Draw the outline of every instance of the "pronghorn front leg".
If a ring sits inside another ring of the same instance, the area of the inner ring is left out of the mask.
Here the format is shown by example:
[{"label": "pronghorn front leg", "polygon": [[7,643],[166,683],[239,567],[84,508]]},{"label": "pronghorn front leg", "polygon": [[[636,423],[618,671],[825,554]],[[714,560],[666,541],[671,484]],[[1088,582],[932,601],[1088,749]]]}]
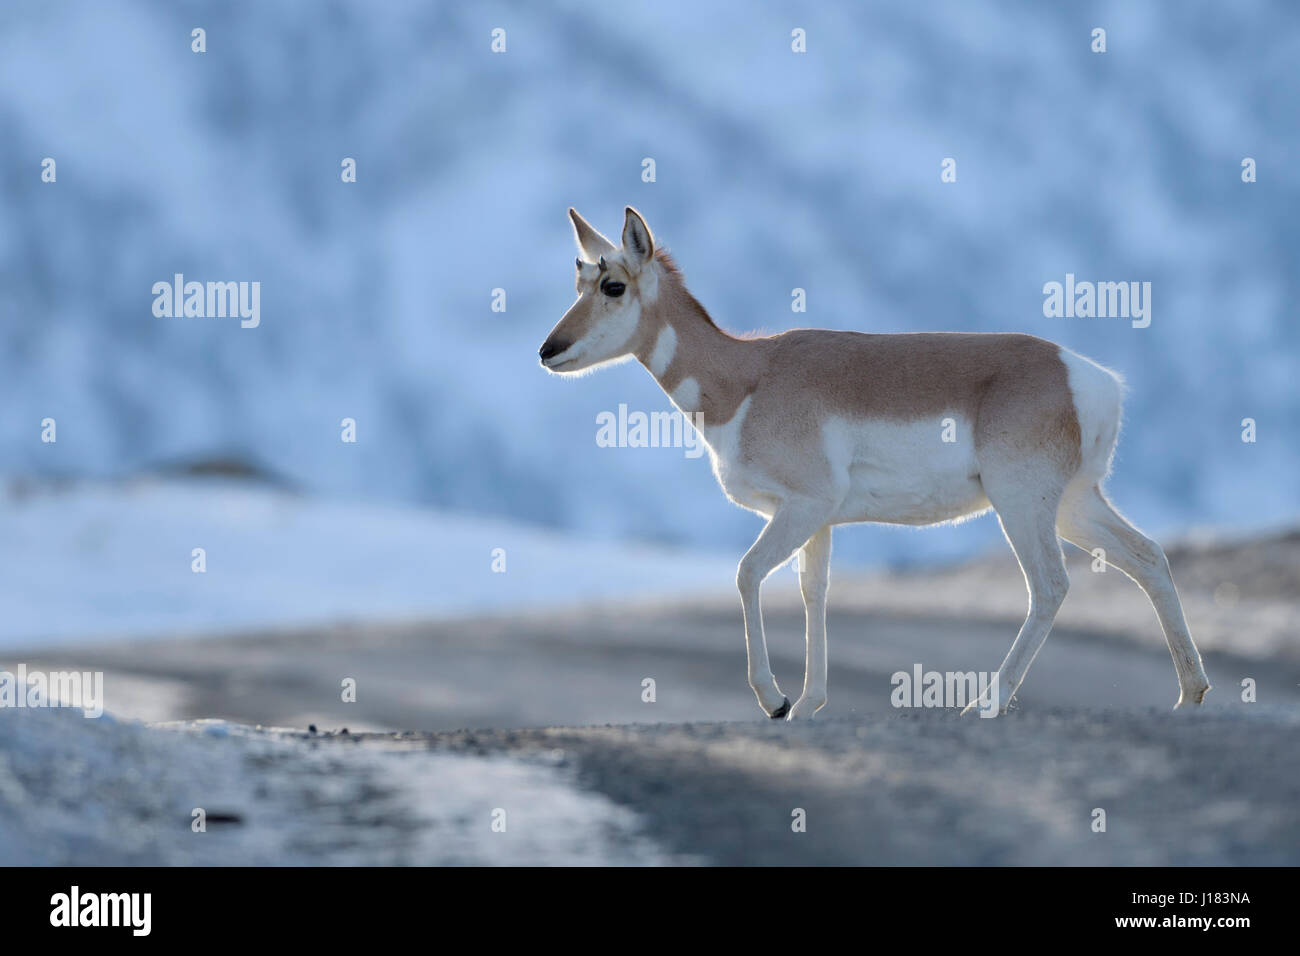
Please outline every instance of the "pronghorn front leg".
[{"label": "pronghorn front leg", "polygon": [[804,546],[800,571],[800,586],[806,612],[806,657],[803,693],[790,710],[788,720],[809,719],[827,702],[827,646],[826,613],[832,531],[829,523],[815,533]]},{"label": "pronghorn front leg", "polygon": [[760,591],[763,580],[826,523],[834,507],[814,499],[796,499],[783,502],[740,563],[737,576],[737,584],[741,594],[747,650],[749,683],[765,713],[774,718],[784,718],[790,710],[790,702],[780,690],[771,671],[761,613]]}]

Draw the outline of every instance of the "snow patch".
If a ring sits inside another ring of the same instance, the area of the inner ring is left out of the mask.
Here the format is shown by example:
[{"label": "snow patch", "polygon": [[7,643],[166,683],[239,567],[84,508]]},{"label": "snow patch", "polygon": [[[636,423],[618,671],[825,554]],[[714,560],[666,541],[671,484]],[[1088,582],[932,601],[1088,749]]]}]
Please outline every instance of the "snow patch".
[{"label": "snow patch", "polygon": [[[587,540],[506,521],[462,516],[420,509],[307,498],[269,488],[219,479],[88,486],[0,501],[0,560],[8,571],[0,581],[0,649],[37,649],[59,644],[121,638],[197,636],[359,619],[404,619],[526,609],[601,599],[701,593],[729,587],[737,560],[661,548]],[[204,573],[193,572],[195,548],[203,548]]]}]

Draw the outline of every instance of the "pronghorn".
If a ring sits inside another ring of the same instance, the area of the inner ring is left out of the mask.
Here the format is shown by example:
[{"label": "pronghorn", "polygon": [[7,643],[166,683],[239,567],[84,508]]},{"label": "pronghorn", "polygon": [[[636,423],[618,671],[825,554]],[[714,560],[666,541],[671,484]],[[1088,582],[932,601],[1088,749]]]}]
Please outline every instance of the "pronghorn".
[{"label": "pronghorn", "polygon": [[[827,701],[826,605],[833,524],[863,522],[923,525],[955,521],[994,509],[1025,576],[1029,594],[1028,614],[996,676],[997,712],[1004,714],[1053,623],[1069,584],[1058,535],[1086,550],[1104,549],[1104,560],[1137,581],[1153,602],[1170,649],[1181,691],[1176,707],[1200,704],[1210,685],[1189,632],[1163,549],[1122,518],[1102,492],[1120,426],[1122,383],[1115,373],[1058,345],[1027,334],[933,333],[885,334],[799,329],[768,337],[737,338],[720,329],[686,288],[675,263],[656,244],[642,217],[628,206],[619,249],[570,208],[578,249],[575,302],[547,337],[538,354],[544,368],[568,376],[633,357],[645,366],[681,412],[700,424],[717,479],[730,500],[769,519],[738,569],[751,686],[763,711],[774,718],[810,718]],[[800,582],[806,613],[806,657],[803,693],[792,707],[770,669],[760,609],[760,583],[802,547]],[[955,426],[956,442],[941,440]]]}]

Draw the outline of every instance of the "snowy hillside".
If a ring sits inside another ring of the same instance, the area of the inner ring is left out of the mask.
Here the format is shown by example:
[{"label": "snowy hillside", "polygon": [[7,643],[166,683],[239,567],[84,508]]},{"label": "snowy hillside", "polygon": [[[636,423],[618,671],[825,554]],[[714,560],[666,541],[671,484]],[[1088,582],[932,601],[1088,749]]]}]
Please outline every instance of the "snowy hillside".
[{"label": "snowy hillside", "polygon": [[372,621],[528,609],[610,598],[697,594],[730,588],[736,560],[653,547],[587,541],[499,520],[470,518],[411,508],[368,506],[345,500],[320,501],[238,482],[140,482],[116,486],[77,488],[0,501],[0,650],[46,648],[56,644],[128,637],[187,637],[362,619]]},{"label": "snowy hillside", "polygon": [[[1056,339],[1122,371],[1132,384],[1114,494],[1151,531],[1193,524],[1259,524],[1295,517],[1300,456],[1296,232],[1300,11],[1292,4],[889,4],[564,4],[15,2],[0,8],[0,350],[5,412],[0,418],[0,474],[122,477],[161,462],[217,454],[241,455],[325,496],[404,502],[542,524],[588,536],[670,542],[738,554],[754,538],[755,520],[724,502],[705,463],[674,450],[597,448],[595,416],[622,403],[652,412],[668,403],[635,365],[568,383],[538,369],[535,349],[572,299],[570,203],[609,232],[633,202],[676,255],[693,289],[722,325],[738,331],[811,325],[868,330],[1021,330]],[[1153,323],[1141,330],[1122,320],[1044,318],[1042,286],[1069,274],[1088,280],[1152,282]],[[261,323],[153,316],[151,286],[178,273],[197,280],[261,282]],[[989,544],[998,530],[987,520],[935,535],[893,532],[839,536],[840,559],[949,557]],[[266,576],[244,598],[269,600],[296,572],[283,585]],[[1089,51],[1092,27],[1108,29],[1108,53]],[[1240,181],[1242,157],[1258,161],[1258,183]],[[957,183],[939,182],[944,157],[957,159]],[[58,443],[40,442],[42,419],[57,420]],[[807,30],[807,53],[790,52],[792,28]],[[807,290],[808,313],[791,313],[793,288]],[[340,442],[342,419],[356,419],[357,443]],[[1258,442],[1239,439],[1245,417],[1258,420]],[[192,28],[206,29],[207,52],[191,53]],[[357,160],[357,182],[340,182],[343,158]],[[40,181],[43,158],[57,160],[57,182]],[[343,582],[320,598],[349,606]],[[129,613],[111,604],[86,611],[95,618]],[[506,53],[489,48],[496,27],[506,30]],[[656,182],[641,181],[644,158],[656,160]],[[496,288],[506,290],[506,312],[490,309]]]}]

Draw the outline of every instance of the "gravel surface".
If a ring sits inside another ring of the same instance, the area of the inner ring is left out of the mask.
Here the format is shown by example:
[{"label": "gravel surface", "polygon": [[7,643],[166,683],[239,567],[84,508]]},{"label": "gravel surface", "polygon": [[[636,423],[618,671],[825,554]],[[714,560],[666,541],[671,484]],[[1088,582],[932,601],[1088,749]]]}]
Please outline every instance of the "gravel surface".
[{"label": "gravel surface", "polygon": [[[148,727],[45,711],[15,718],[0,749],[0,861],[7,864],[354,865],[534,864],[929,865],[1296,865],[1300,860],[1300,778],[1296,773],[1298,718],[1294,712],[1262,707],[1248,713],[1093,712],[1055,709],[988,720],[947,711],[913,711],[800,725],[782,722],[709,723],[387,734],[309,734],[208,723]],[[205,833],[192,830],[194,807],[211,817]]]},{"label": "gravel surface", "polygon": [[[1076,573],[1070,600],[1007,717],[988,720],[943,709],[894,709],[890,675],[916,666],[943,671],[994,670],[1009,648],[1024,607],[1023,583],[1001,557],[946,571],[877,578],[837,578],[830,596],[830,703],[811,725],[762,718],[746,684],[740,615],[733,596],[673,605],[591,606],[560,612],[401,624],[363,623],[208,640],[133,642],[5,656],[0,667],[103,670],[108,718],[93,721],[67,711],[0,712],[0,863],[323,864],[1115,864],[1300,864],[1300,662],[1293,566],[1300,564],[1296,534],[1256,542],[1170,549],[1213,687],[1199,712],[1171,714],[1178,686],[1153,613],[1136,587],[1117,574]],[[778,681],[793,699],[802,678],[802,617],[791,577],[766,589],[768,637]],[[205,808],[216,820],[202,835],[190,828],[194,808]],[[339,693],[346,679],[356,682],[355,702]],[[508,822],[504,832],[492,828],[499,810]]]},{"label": "gravel surface", "polygon": [[[833,720],[811,724],[699,724],[461,733],[428,738],[433,746],[477,753],[524,753],[559,747],[575,762],[583,785],[641,813],[648,834],[667,850],[721,864],[964,865],[1295,865],[1300,862],[1300,786],[1297,714],[1260,709],[1252,714],[1046,711],[987,720],[941,711],[899,713],[879,718]],[[794,832],[792,813],[806,811],[806,832]],[[1105,832],[1093,832],[1096,809],[1105,810]]]}]

